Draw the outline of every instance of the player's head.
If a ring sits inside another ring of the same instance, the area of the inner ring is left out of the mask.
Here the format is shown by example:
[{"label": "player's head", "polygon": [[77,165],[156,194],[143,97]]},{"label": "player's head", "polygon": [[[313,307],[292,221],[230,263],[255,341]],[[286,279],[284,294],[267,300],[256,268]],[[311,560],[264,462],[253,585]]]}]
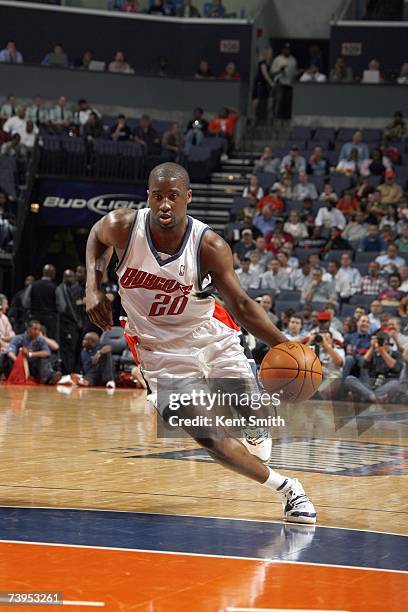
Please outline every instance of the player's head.
[{"label": "player's head", "polygon": [[191,201],[192,195],[189,176],[187,172],[181,165],[171,162],[167,162],[154,167],[149,176],[148,187],[148,202],[152,213],[151,218],[152,225],[156,226],[162,230],[171,230],[184,222],[188,205]]}]

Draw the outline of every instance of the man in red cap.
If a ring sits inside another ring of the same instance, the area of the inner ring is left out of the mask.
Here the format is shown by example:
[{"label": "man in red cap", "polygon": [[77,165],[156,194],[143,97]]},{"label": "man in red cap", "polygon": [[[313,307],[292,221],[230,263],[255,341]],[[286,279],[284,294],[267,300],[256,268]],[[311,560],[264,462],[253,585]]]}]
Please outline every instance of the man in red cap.
[{"label": "man in red cap", "polygon": [[399,202],[403,197],[403,191],[400,185],[395,182],[396,173],[391,169],[387,169],[384,175],[385,179],[384,183],[379,185],[378,189],[381,193],[381,204],[395,204]]}]

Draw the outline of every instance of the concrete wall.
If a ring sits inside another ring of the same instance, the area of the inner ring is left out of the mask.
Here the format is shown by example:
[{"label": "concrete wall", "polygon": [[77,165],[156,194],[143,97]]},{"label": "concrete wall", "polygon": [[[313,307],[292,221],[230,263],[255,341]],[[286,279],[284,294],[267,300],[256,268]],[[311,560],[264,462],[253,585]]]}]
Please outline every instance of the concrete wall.
[{"label": "concrete wall", "polygon": [[273,26],[271,35],[276,38],[328,39],[330,35],[330,21],[333,15],[338,12],[341,7],[345,5],[346,0],[269,0],[273,17]]},{"label": "concrete wall", "polygon": [[190,114],[192,109],[199,104],[208,113],[215,113],[225,105],[245,109],[247,88],[239,82],[223,81],[202,81],[152,77],[140,77],[133,75],[123,75],[104,73],[86,72],[75,70],[28,66],[13,66],[0,64],[0,97],[2,102],[9,93],[13,93],[20,99],[30,99],[37,94],[41,94],[44,98],[54,102],[61,95],[66,95],[71,104],[83,97],[102,109],[105,114],[114,114],[124,109],[131,109],[136,113],[149,112],[157,118],[178,119],[180,114]]},{"label": "concrete wall", "polygon": [[358,84],[336,84],[332,83],[318,84],[296,83],[294,87],[293,108],[293,123],[304,125],[334,126],[341,127],[349,126],[374,127],[382,127],[389,122],[391,117],[396,110],[405,110],[408,97],[408,87],[404,86],[379,84],[380,85]]}]

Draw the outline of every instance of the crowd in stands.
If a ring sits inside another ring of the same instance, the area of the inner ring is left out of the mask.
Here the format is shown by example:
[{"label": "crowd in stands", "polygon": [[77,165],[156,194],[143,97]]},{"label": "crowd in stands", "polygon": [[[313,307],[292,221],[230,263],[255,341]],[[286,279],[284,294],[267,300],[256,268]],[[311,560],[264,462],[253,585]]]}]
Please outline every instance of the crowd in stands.
[{"label": "crowd in stands", "polygon": [[[385,130],[346,130],[293,128],[288,148],[273,151],[271,147],[266,147],[255,164],[254,172],[240,197],[235,198],[230,222],[224,232],[232,248],[237,274],[242,287],[262,304],[268,304],[267,310],[289,338],[314,346],[323,364],[324,382],[318,394],[323,398],[376,402],[406,401],[408,397],[408,202],[408,133],[405,118],[398,112]],[[267,349],[258,339],[249,337],[248,341],[259,364]],[[351,160],[353,164],[343,168],[340,163]]]},{"label": "crowd in stands", "polygon": [[190,18],[198,18],[202,17],[211,18],[224,18],[237,17],[236,13],[228,13],[225,8],[221,0],[213,0],[206,2],[198,8],[193,2],[193,0],[152,0],[144,11],[141,6],[142,3],[137,0],[115,0],[112,9],[130,13],[145,13],[151,15],[173,17],[171,16]]},{"label": "crowd in stands", "polygon": [[52,385],[104,386],[108,389],[115,389],[115,380],[126,378],[130,384],[144,386],[144,382],[128,348],[119,319],[120,307],[117,283],[106,280],[101,287],[111,303],[115,325],[111,331],[102,333],[90,322],[85,311],[85,266],[79,265],[75,271],[68,269],[63,272],[61,283],[56,284],[56,268],[48,263],[43,269],[41,278],[36,279],[31,275],[27,276],[23,288],[15,294],[10,305],[6,296],[0,293],[0,379],[16,382],[33,382]]}]

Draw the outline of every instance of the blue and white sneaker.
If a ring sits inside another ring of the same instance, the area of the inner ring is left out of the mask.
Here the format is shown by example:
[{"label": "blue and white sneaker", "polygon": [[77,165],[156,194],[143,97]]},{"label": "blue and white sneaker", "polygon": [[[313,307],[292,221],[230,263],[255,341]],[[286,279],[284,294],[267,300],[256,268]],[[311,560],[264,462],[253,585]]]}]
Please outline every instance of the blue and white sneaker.
[{"label": "blue and white sneaker", "polygon": [[308,524],[312,524],[316,523],[316,512],[312,502],[310,500],[306,495],[302,485],[297,479],[287,479],[287,482],[284,483],[278,491],[284,495],[286,501],[283,503],[284,513],[284,517],[286,521],[291,522]]},{"label": "blue and white sneaker", "polygon": [[262,462],[266,463],[270,460],[272,451],[272,438],[269,429],[252,427],[246,427],[244,430],[244,437],[240,440],[251,454],[259,458]]}]

